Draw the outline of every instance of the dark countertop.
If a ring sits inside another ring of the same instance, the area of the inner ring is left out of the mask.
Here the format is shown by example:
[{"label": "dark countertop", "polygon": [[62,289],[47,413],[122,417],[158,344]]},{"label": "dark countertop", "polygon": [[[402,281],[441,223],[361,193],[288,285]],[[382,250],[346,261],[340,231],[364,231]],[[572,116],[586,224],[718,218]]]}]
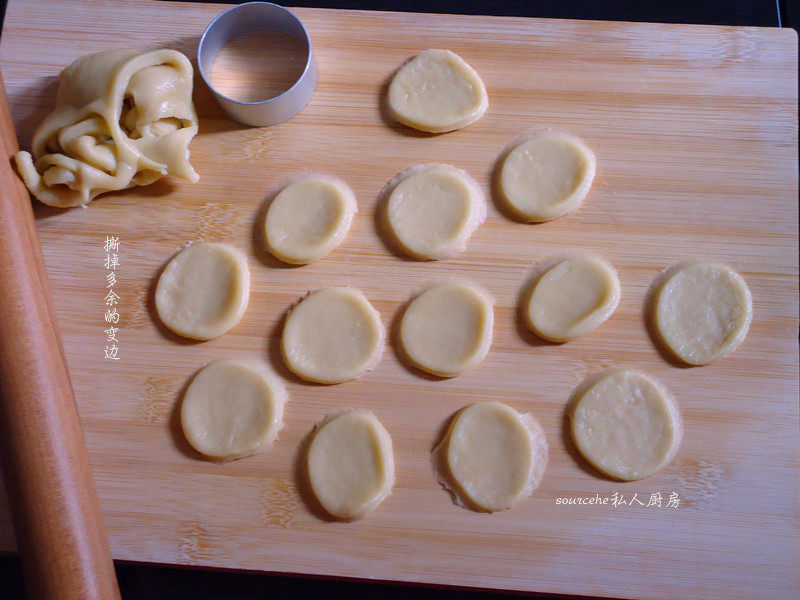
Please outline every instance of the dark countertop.
[{"label": "dark countertop", "polygon": [[[797,27],[799,9],[797,0],[531,0],[496,0],[491,2],[474,0],[384,0],[380,2],[368,0],[289,0],[286,5],[380,10],[557,18],[776,27]],[[239,573],[130,564],[118,564],[117,569],[123,600],[236,600],[314,598],[368,598],[417,599],[432,597],[438,600],[483,600],[499,594],[425,587],[247,573]],[[0,557],[0,580],[5,590],[2,595],[6,600],[24,600],[26,596],[18,557]],[[5,0],[0,0],[1,15],[5,13]],[[233,4],[237,2],[214,1]]]}]

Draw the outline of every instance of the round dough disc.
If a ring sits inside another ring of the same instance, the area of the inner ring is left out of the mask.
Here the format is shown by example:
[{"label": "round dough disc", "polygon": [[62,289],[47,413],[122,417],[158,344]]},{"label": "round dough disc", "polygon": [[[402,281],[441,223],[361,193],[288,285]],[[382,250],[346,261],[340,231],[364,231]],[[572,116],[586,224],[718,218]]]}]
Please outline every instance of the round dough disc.
[{"label": "round dough disc", "polygon": [[264,227],[266,244],[270,252],[281,261],[293,264],[305,264],[321,259],[341,244],[348,233],[353,217],[357,211],[357,204],[351,189],[342,182],[331,178],[311,177],[292,183],[283,189],[272,201],[266,215]]},{"label": "round dough disc", "polygon": [[412,256],[424,260],[449,258],[464,250],[468,239],[486,217],[486,204],[478,184],[465,172],[449,165],[430,164],[415,167],[400,174],[393,183],[386,210],[386,218],[390,230],[403,250]]},{"label": "round dough disc", "polygon": [[476,121],[483,115],[488,106],[488,98],[484,84],[477,73],[461,57],[448,50],[430,49],[422,52],[399,69],[393,78],[388,91],[388,103],[395,120],[418,130],[440,133],[458,129]]},{"label": "round dough disc", "polygon": [[658,293],[654,318],[656,329],[668,348],[680,359],[691,365],[706,365],[729,354],[739,346],[746,336],[752,319],[752,300],[750,291],[743,278],[726,265],[708,262],[700,262],[681,266],[669,275]]},{"label": "round dough disc", "polygon": [[264,366],[254,363],[226,360],[212,363],[203,368],[193,379],[186,392],[181,407],[181,423],[186,438],[193,448],[205,455],[218,460],[230,460],[250,455],[265,449],[273,442],[283,425],[282,418],[287,397],[283,385]]},{"label": "round dough disc", "polygon": [[451,424],[447,437],[446,464],[459,499],[473,508],[491,512],[506,509],[531,494],[539,485],[547,463],[547,445],[543,430],[530,415],[522,415],[507,405],[497,402],[480,402],[461,410]]},{"label": "round dough disc", "polygon": [[500,178],[500,188],[501,194],[514,214],[521,219],[530,222],[548,221],[562,216],[578,207],[588,192],[595,176],[596,160],[593,152],[578,139],[563,133],[547,132],[524,141],[509,153],[502,164]]},{"label": "round dough disc", "polygon": [[620,284],[615,268],[597,256],[583,255],[564,260],[546,271],[536,283],[528,299],[524,312],[528,326],[538,335],[545,339],[556,342],[564,342],[590,333],[607,320],[617,307],[620,297]]},{"label": "round dough disc", "polygon": [[155,306],[161,320],[172,331],[187,338],[206,340],[220,336],[228,331],[240,321],[248,305],[250,276],[246,257],[239,251],[225,244],[201,242],[193,244],[176,255],[166,266],[158,281],[155,294]]},{"label": "round dough disc", "polygon": [[637,372],[620,370],[608,373],[591,386],[577,401],[571,414],[571,430],[574,441],[581,454],[600,471],[613,478],[628,481],[640,479],[653,474],[668,464],[676,454],[680,441],[682,428],[679,413],[673,399],[660,385],[645,375]]},{"label": "round dough disc", "polygon": [[335,517],[347,520],[359,519],[372,511],[389,496],[395,480],[391,437],[373,414],[367,411],[352,411],[327,420],[319,427],[310,445],[308,455],[308,475],[313,492],[325,510]]},{"label": "round dough disc", "polygon": [[492,301],[485,292],[474,286],[463,283],[444,283],[428,289],[411,302],[403,316],[400,328],[400,339],[404,352],[412,362],[425,371],[443,377],[454,376],[480,363],[488,352],[492,341],[493,315]]},{"label": "round dough disc", "polygon": [[347,287],[329,287],[312,292],[297,305],[287,317],[282,336],[282,352],[287,366],[302,379],[322,383],[339,383],[353,379],[375,366],[379,360],[384,344],[385,332],[378,313],[360,291]]}]

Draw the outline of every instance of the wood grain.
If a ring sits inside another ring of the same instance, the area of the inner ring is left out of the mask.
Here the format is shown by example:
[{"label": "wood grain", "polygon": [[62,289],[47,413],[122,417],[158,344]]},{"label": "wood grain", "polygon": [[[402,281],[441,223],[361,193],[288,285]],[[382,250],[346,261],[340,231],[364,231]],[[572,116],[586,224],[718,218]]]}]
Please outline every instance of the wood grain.
[{"label": "wood grain", "polygon": [[[225,119],[201,84],[194,87],[201,131],[190,147],[201,181],[194,186],[171,180],[101,198],[84,210],[37,209],[38,223],[67,355],[115,557],[120,559],[562,593],[653,598],[759,597],[790,598],[798,596],[798,436],[797,37],[789,30],[609,23],[297,9],[311,35],[321,74],[315,97],[299,116],[274,128],[243,128]],[[466,278],[487,287],[497,299],[494,344],[481,366],[449,381],[427,378],[403,365],[389,346],[379,367],[360,380],[336,386],[309,386],[288,375],[275,346],[285,310],[311,288],[348,284],[361,288],[393,330],[400,306],[422,287],[448,277]],[[376,232],[374,209],[382,187],[397,173],[417,163],[446,162],[466,170],[490,192],[495,161],[505,146],[522,132],[542,127],[562,128],[584,139],[598,156],[598,175],[582,210],[548,224],[526,225],[508,220],[492,202],[487,221],[473,236],[465,255],[437,264],[408,261],[391,254]],[[14,0],[9,4],[0,52],[15,121],[23,146],[53,102],[57,72],[81,54],[119,47],[174,47],[193,55],[199,35],[223,6],[100,1],[74,4]],[[565,431],[564,406],[582,378],[612,366],[630,366],[653,374],[676,396],[687,428],[674,464],[645,481],[624,484],[603,479],[578,457]],[[460,407],[485,398],[503,401],[540,419],[550,442],[550,464],[537,494],[511,510],[493,515],[473,513],[454,505],[432,477],[428,455],[448,418]],[[184,444],[174,418],[185,382],[201,365],[216,358],[261,357],[288,380],[287,425],[271,452],[222,466],[200,460]],[[754,321],[748,338],[734,354],[710,367],[682,369],[663,357],[649,336],[642,313],[649,287],[666,266],[691,257],[725,261],[744,275],[754,295]],[[324,415],[348,407],[371,407],[394,438],[398,479],[394,493],[371,518],[349,525],[320,519],[297,476],[304,437]],[[154,318],[150,297],[154,279],[165,262],[188,242],[199,239],[232,243],[250,255],[252,286],[249,311],[233,332],[208,343],[187,343],[169,334]],[[515,308],[518,292],[538,264],[573,250],[598,251],[619,269],[623,296],[616,314],[591,336],[561,346],[543,343],[519,327]],[[285,269],[264,254],[256,234],[264,203],[287,178],[302,172],[326,172],[343,178],[355,191],[360,207],[345,245],[316,265]],[[430,47],[450,48],[483,75],[491,106],[481,121],[456,133],[426,136],[388,122],[381,103],[390,73],[417,52]],[[118,362],[103,360],[104,236],[120,235],[120,358]],[[646,500],[655,492],[680,494],[679,508],[556,505],[557,497],[610,496],[614,491]],[[0,549],[14,549],[9,524],[0,517]]]},{"label": "wood grain", "polygon": [[0,313],[0,411],[3,433],[0,437],[0,460],[11,504],[15,533],[25,572],[29,596],[33,600],[111,600],[120,599],[112,559],[64,354],[56,329],[55,315],[28,192],[12,168],[10,158],[19,150],[3,82],[0,75],[0,142],[2,150],[0,170]]}]

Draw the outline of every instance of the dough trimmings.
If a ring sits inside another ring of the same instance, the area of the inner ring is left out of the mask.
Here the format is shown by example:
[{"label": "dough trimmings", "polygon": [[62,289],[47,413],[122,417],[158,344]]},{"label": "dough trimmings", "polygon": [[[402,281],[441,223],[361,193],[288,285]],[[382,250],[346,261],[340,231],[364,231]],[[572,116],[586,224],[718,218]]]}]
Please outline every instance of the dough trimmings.
[{"label": "dough trimmings", "polygon": [[265,240],[269,251],[279,260],[293,264],[305,264],[321,259],[335,249],[344,241],[357,210],[357,203],[352,191],[345,183],[330,177],[314,176],[295,181],[281,190],[272,201],[266,214],[264,226]]},{"label": "dough trimmings", "polygon": [[225,244],[201,242],[193,244],[179,253],[167,264],[158,281],[155,293],[155,305],[160,319],[170,330],[184,337],[201,340],[208,340],[222,335],[238,324],[245,312],[248,304],[250,276],[246,257],[239,251]]},{"label": "dough trimmings", "polygon": [[592,151],[578,139],[564,133],[549,131],[534,136],[519,144],[508,153],[502,163],[499,181],[500,194],[513,214],[519,219],[530,222],[548,221],[562,216],[578,207],[589,191],[596,172],[596,160]]},{"label": "dough trimmings", "polygon": [[548,459],[548,447],[543,429],[532,416],[521,414],[507,405],[497,402],[480,402],[462,409],[453,420],[443,442],[434,452],[434,460],[441,482],[454,493],[459,503],[475,510],[491,512],[507,509],[532,493],[540,484]]},{"label": "dough trimmings", "polygon": [[493,301],[486,292],[474,285],[458,282],[448,282],[429,288],[410,303],[403,316],[400,327],[400,338],[403,352],[410,361],[423,370],[442,377],[452,377],[480,363],[486,355],[491,345],[493,332]]},{"label": "dough trimmings", "polygon": [[198,130],[198,121],[192,101],[193,70],[190,61],[176,50],[159,50],[143,53],[116,50],[81,57],[61,72],[55,108],[34,132],[31,153],[19,152],[15,157],[18,170],[30,193],[43,203],[60,207],[85,205],[101,193],[152,183],[164,175],[173,174],[195,183],[199,178],[189,163],[189,143]]},{"label": "dough trimmings", "polygon": [[399,69],[391,81],[388,92],[388,104],[394,118],[401,123],[419,130],[436,133],[452,131],[477,121],[485,112],[488,106],[488,98],[485,87],[477,72],[458,55],[448,50],[430,49],[422,52]]},{"label": "dough trimmings", "polygon": [[604,374],[576,399],[570,414],[572,436],[577,448],[585,458],[601,472],[615,479],[630,481],[650,476],[671,462],[679,447],[682,431],[681,419],[674,400],[663,387],[646,375],[634,371],[620,370]]},{"label": "dough trimmings", "polygon": [[615,269],[599,256],[583,255],[565,259],[549,269],[538,279],[527,297],[522,309],[528,327],[541,337],[554,342],[565,342],[592,332],[611,316],[619,303],[620,295],[620,283]]},{"label": "dough trimmings", "polygon": [[450,165],[438,164],[428,164],[414,167],[398,175],[389,185],[389,194],[384,216],[387,227],[401,249],[412,257],[424,260],[439,260],[449,258],[463,251],[470,236],[486,219],[486,203],[479,185],[467,173]]},{"label": "dough trimmings", "polygon": [[310,444],[308,454],[308,476],[313,493],[326,511],[339,519],[354,520],[362,518],[379,506],[390,494],[395,481],[392,441],[388,433],[372,412],[360,410],[346,413],[327,419],[320,424]]},{"label": "dough trimmings", "polygon": [[678,266],[668,274],[657,293],[653,321],[659,335],[669,350],[680,360],[693,365],[706,365],[726,356],[735,350],[745,339],[752,319],[752,298],[749,288],[741,276],[726,265],[710,262],[697,262]]},{"label": "dough trimmings", "polygon": [[379,360],[384,346],[385,332],[378,313],[360,291],[349,287],[329,287],[312,292],[297,305],[287,317],[282,336],[282,353],[287,366],[302,379],[327,384],[339,383],[353,379],[375,366]]},{"label": "dough trimmings", "polygon": [[283,425],[282,417],[287,396],[282,383],[264,366],[259,363],[227,360],[210,363],[196,374],[188,388],[181,405],[181,424],[186,439],[197,451],[211,458],[225,461],[244,457],[264,450],[272,444]]}]

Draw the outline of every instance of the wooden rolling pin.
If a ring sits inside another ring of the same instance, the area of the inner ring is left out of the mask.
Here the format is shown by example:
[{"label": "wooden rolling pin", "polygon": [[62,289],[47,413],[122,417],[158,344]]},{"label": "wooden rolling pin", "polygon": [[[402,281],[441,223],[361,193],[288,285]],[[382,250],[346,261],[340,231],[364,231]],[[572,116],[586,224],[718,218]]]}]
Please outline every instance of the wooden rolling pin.
[{"label": "wooden rolling pin", "polygon": [[28,192],[12,168],[11,158],[19,150],[2,79],[0,73],[0,135],[2,139],[2,159],[0,163],[0,429],[0,459],[13,517],[17,543],[31,600],[113,600],[119,598],[119,591],[73,393],[59,336]]}]

